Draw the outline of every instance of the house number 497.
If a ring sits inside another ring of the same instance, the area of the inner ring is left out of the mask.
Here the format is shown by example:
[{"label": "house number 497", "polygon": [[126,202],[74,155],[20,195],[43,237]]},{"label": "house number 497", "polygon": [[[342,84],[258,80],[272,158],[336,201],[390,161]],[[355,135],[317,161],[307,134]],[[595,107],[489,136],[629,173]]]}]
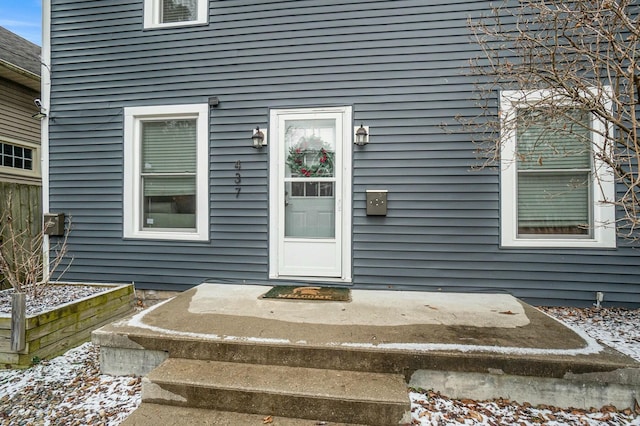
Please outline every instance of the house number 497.
[{"label": "house number 497", "polygon": [[235,179],[234,181],[236,185],[235,188],[236,194],[236,198],[238,198],[240,194],[241,190],[241,186],[240,185],[242,180],[240,171],[241,169],[241,163],[238,159],[235,164],[235,168],[237,171],[235,174]]}]

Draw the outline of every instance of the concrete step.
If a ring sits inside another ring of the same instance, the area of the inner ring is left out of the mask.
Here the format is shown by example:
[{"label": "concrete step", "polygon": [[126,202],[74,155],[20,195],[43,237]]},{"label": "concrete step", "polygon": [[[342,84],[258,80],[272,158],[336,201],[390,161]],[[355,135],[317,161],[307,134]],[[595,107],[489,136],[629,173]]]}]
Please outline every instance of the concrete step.
[{"label": "concrete step", "polygon": [[229,340],[179,336],[169,333],[158,333],[115,325],[109,325],[93,332],[93,342],[101,348],[101,371],[106,374],[119,375],[145,375],[167,358],[180,358],[242,363],[279,365],[295,367],[312,366],[323,369],[403,374],[408,382],[414,372],[425,369],[442,371],[484,373],[491,371],[500,371],[506,374],[531,377],[562,378],[569,373],[576,374],[604,372],[637,367],[638,363],[608,348],[599,353],[582,355],[576,354],[561,355],[535,354],[517,354],[494,352],[464,352],[453,350],[416,351],[409,349],[403,350],[368,347],[364,348],[336,345],[316,346],[305,343],[286,343],[255,341],[238,342]]},{"label": "concrete step", "polygon": [[403,375],[393,374],[330,370],[313,368],[169,358],[143,379],[142,402],[160,404],[294,418],[373,425],[391,425],[401,423],[410,409],[406,383]]},{"label": "concrete step", "polygon": [[316,420],[300,419],[222,411],[211,410],[188,407],[182,407],[154,404],[145,402],[124,421],[120,426],[183,426],[187,425],[192,426],[242,426],[262,426],[266,424],[270,426],[317,426],[321,425],[332,426],[363,426],[354,424],[345,423],[325,422]]}]

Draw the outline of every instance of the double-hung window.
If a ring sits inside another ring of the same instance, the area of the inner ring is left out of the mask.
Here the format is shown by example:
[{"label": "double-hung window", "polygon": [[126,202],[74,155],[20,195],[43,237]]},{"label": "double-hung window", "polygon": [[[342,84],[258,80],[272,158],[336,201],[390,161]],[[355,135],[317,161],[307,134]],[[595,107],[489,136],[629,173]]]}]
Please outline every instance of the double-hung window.
[{"label": "double-hung window", "polygon": [[208,106],[204,104],[190,105],[138,107],[125,108],[125,145],[124,223],[124,236],[129,238],[171,239],[182,240],[208,240],[208,166]]},{"label": "double-hung window", "polygon": [[569,103],[549,109],[544,106],[550,96],[545,92],[504,91],[501,95],[502,141],[501,162],[501,244],[505,247],[615,247],[615,211],[611,202],[616,194],[611,172],[605,164],[596,159],[595,150],[603,149],[607,126],[589,112]]},{"label": "double-hung window", "polygon": [[144,28],[153,28],[202,24],[208,23],[208,0],[144,0]]}]

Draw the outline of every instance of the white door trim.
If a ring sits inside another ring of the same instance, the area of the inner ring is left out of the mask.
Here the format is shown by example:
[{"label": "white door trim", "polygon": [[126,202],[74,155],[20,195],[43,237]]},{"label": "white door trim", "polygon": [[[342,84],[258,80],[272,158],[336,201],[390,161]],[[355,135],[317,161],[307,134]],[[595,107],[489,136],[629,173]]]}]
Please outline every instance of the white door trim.
[{"label": "white door trim", "polygon": [[[275,109],[270,111],[269,172],[269,279],[297,279],[325,281],[351,282],[352,256],[352,134],[353,125],[352,114],[352,106],[342,107],[286,109]],[[338,113],[342,115],[343,128],[341,153],[342,157],[342,184],[338,209],[342,219],[342,224],[340,228],[342,260],[341,276],[336,278],[301,276],[284,276],[279,273],[280,241],[280,233],[284,232],[279,222],[284,205],[280,191],[280,173],[284,168],[284,142],[279,140],[278,124],[280,116],[294,114],[318,114],[321,113]]]}]

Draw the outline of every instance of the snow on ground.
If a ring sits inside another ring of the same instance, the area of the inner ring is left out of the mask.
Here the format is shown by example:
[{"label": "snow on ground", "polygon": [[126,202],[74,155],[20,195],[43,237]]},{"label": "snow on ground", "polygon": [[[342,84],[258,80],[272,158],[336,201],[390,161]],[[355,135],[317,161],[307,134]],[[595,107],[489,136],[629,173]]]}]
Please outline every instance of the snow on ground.
[{"label": "snow on ground", "polygon": [[[28,293],[26,296],[26,315],[34,315],[46,311],[54,307],[66,304],[70,301],[76,301],[106,291],[106,287],[93,286],[71,285],[58,285],[49,285],[39,288],[39,297],[34,297]],[[0,315],[5,314],[8,316],[11,314],[11,300],[14,289],[0,291]]]},{"label": "snow on ground", "polygon": [[115,377],[99,374],[98,349],[90,343],[86,343],[52,360],[43,362],[27,370],[0,370],[0,424],[13,426],[34,425],[117,425],[133,411],[140,403],[141,378],[131,377]]},{"label": "snow on ground", "polygon": [[[528,404],[517,404],[507,400],[484,401],[462,400],[451,400],[435,392],[411,393],[413,424],[423,426],[458,424],[487,425],[520,425],[524,426],[544,424],[549,425],[640,425],[640,407],[618,411],[616,407],[608,406],[590,410],[565,409],[543,406],[533,407]],[[579,328],[593,338],[626,354],[640,362],[640,309],[633,310],[610,308],[557,308],[540,308],[541,310],[575,328]]]},{"label": "snow on ground", "polygon": [[640,361],[640,310],[632,310],[617,308],[589,308],[585,309],[573,308],[539,308],[545,312],[561,320],[571,326],[580,328],[585,331],[593,338],[635,359]]},{"label": "snow on ground", "polygon": [[471,400],[450,400],[434,392],[420,393],[411,392],[413,424],[422,426],[431,425],[467,424],[478,425],[519,425],[524,426],[545,424],[550,425],[640,425],[640,418],[629,409],[624,412],[618,412],[615,407],[604,407],[598,410],[564,410],[554,407],[532,407],[527,404],[515,404],[507,400],[502,400],[479,402]]},{"label": "snow on ground", "polygon": [[[140,378],[130,377],[115,377],[99,374],[98,349],[90,343],[85,343],[61,356],[41,363],[27,370],[0,370],[0,425],[14,426],[31,425],[92,425],[117,426],[140,404]],[[485,401],[453,400],[434,392],[411,392],[413,424],[422,426],[463,424],[472,425],[589,425],[631,425],[640,426],[640,407],[619,412],[615,407],[605,407],[585,411],[542,406],[532,407],[527,404],[516,404],[506,400]],[[545,312],[573,326],[583,330],[592,337],[640,361],[640,310],[611,309],[543,308]]]}]

